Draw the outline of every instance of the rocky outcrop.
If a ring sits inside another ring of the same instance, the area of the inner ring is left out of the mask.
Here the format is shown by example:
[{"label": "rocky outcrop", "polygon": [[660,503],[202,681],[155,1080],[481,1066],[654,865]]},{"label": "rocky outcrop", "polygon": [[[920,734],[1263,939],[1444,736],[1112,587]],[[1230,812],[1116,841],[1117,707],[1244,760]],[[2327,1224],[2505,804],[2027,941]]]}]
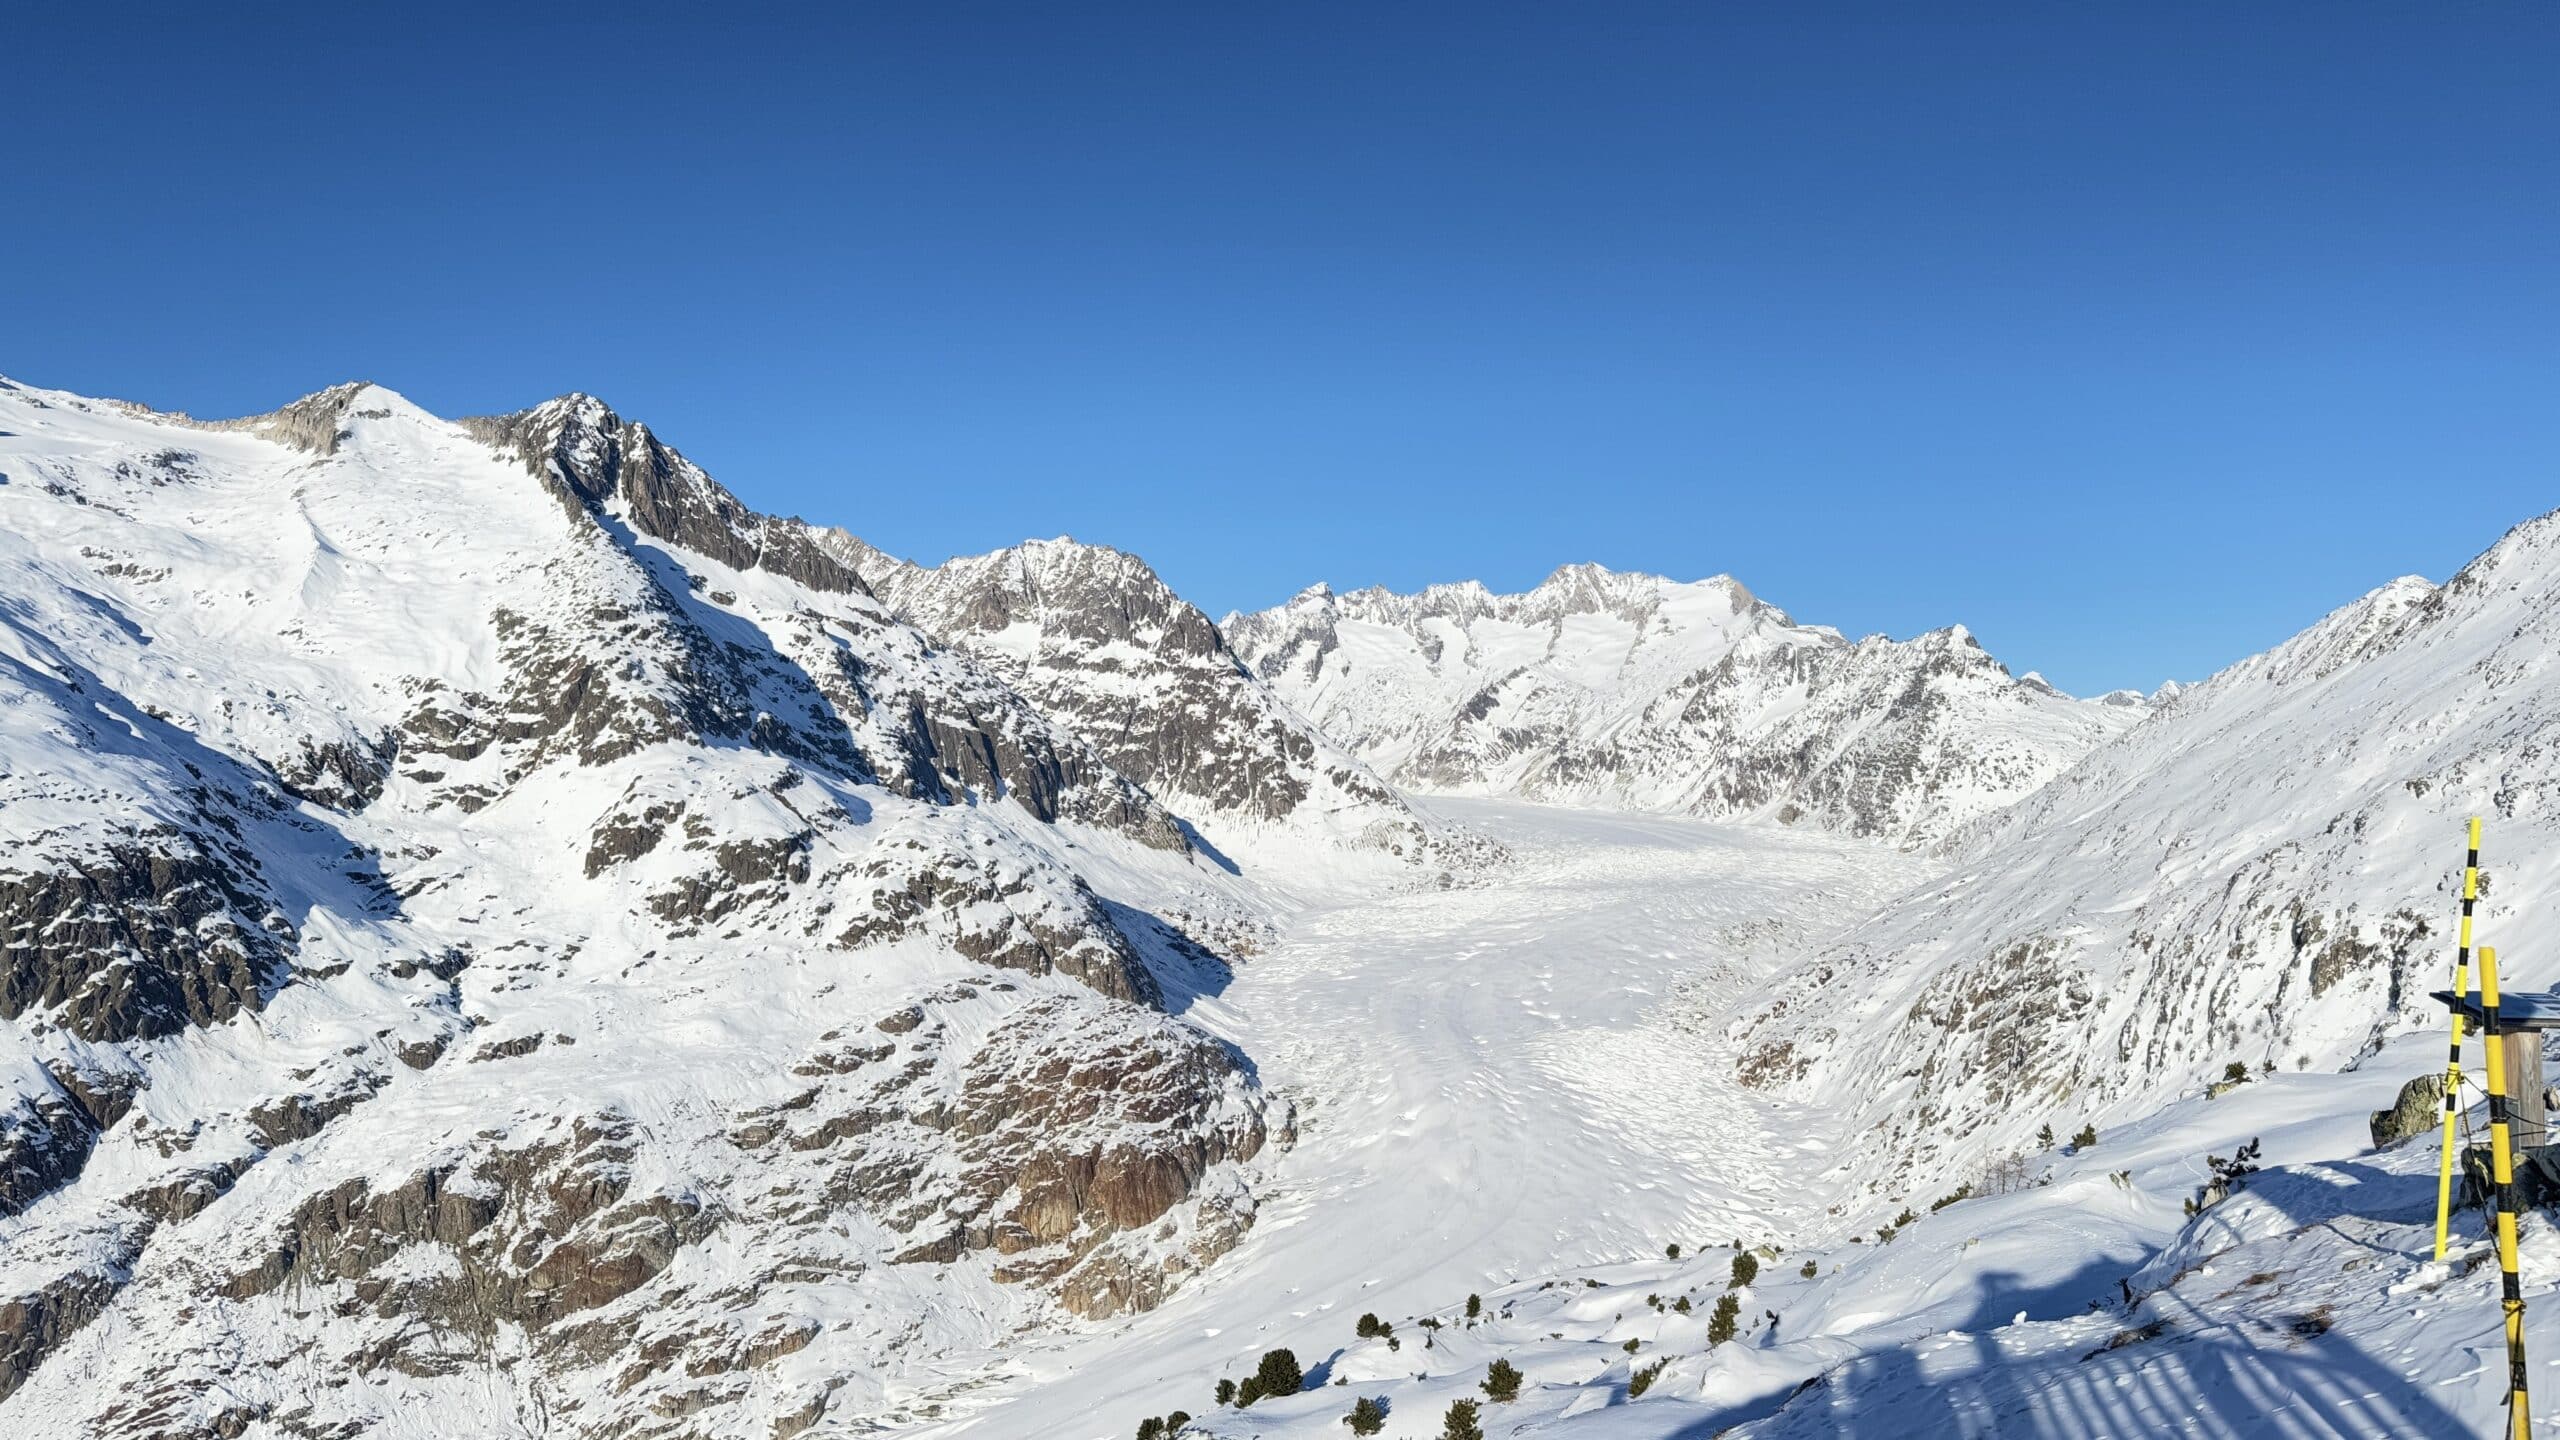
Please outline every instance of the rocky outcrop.
[{"label": "rocky outcrop", "polygon": [[292,952],[290,928],[265,923],[274,906],[260,893],[256,860],[236,847],[209,849],[190,836],[164,827],[37,872],[0,875],[0,1011],[9,1020],[40,1010],[86,1041],[112,1041],[162,1037],[192,1025],[216,1023],[261,1005],[281,979]]},{"label": "rocky outcrop", "polygon": [[120,1289],[114,1274],[104,1267],[73,1272],[37,1289],[0,1300],[0,1401],[19,1390],[42,1362],[68,1338],[100,1315]]},{"label": "rocky outcrop", "polygon": [[520,459],[576,515],[615,509],[644,534],[740,570],[766,570],[821,593],[867,593],[860,576],[821,547],[803,521],[758,515],[690,461],[658,440],[645,424],[626,422],[593,396],[571,394],[523,412],[459,421],[468,432]]},{"label": "rocky outcrop", "polygon": [[[716,1223],[691,1196],[631,1193],[629,1176],[634,1126],[623,1116],[603,1116],[563,1122],[536,1144],[478,1147],[468,1159],[425,1168],[388,1188],[353,1179],[309,1198],[263,1244],[255,1264],[232,1273],[220,1288],[231,1299],[250,1299],[290,1286],[316,1288],[347,1281],[353,1301],[383,1317],[416,1317],[456,1333],[487,1336],[506,1323],[535,1331],[628,1294],[663,1271],[680,1248],[707,1235]],[[458,1267],[420,1273],[392,1269],[401,1255],[418,1245],[437,1245],[457,1259]]]},{"label": "rocky outcrop", "polygon": [[1311,823],[1334,827],[1348,841],[1422,858],[1435,836],[1394,790],[1301,719],[1245,666],[1209,617],[1174,594],[1143,562],[1122,552],[1063,539],[1040,541],[927,569],[897,561],[850,536],[831,532],[826,539],[900,615],[989,668],[1121,772],[1213,828],[1220,822]]},{"label": "rocky outcrop", "polygon": [[0,1217],[18,1213],[36,1200],[76,1178],[105,1131],[125,1115],[142,1083],[132,1073],[31,1066],[13,1107],[0,1118]]},{"label": "rocky outcrop", "polygon": [[[909,1239],[896,1264],[949,1264],[981,1251],[1003,1258],[997,1273],[1009,1282],[1051,1284],[1076,1313],[1100,1316],[1154,1305],[1172,1283],[1232,1247],[1252,1221],[1250,1202],[1239,1192],[1209,1189],[1212,1174],[1292,1135],[1284,1106],[1275,1126],[1229,1049],[1182,1026],[1129,1026],[1052,1000],[1023,1005],[974,1046],[956,1054],[941,1013],[980,998],[978,989],[965,987],[885,1018],[870,1040],[837,1034],[795,1069],[818,1082],[788,1102],[741,1117],[731,1140],[797,1176],[787,1190],[802,1219],[814,1223],[844,1205],[882,1216]],[[1186,1205],[1177,1245],[1134,1242]]]},{"label": "rocky outcrop", "polygon": [[2402,1087],[2391,1106],[2371,1113],[2369,1125],[2373,1145],[2377,1148],[2386,1148],[2417,1135],[2437,1130],[2442,1119],[2446,1085],[2444,1075],[2431,1073],[2411,1079]]},{"label": "rocky outcrop", "polygon": [[853,949],[911,936],[927,936],[984,965],[1038,975],[1064,974],[1113,999],[1155,1007],[1163,998],[1156,980],[1081,877],[1046,868],[1010,868],[993,858],[968,853],[952,854],[913,833],[881,841],[860,865],[859,888],[868,898],[866,908],[835,934],[835,944]]}]

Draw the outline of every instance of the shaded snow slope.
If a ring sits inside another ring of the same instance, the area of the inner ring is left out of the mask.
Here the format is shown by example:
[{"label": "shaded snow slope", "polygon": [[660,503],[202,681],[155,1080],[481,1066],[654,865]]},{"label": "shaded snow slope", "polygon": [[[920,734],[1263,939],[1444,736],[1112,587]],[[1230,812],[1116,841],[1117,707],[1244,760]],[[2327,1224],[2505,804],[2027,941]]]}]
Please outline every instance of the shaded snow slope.
[{"label": "shaded snow slope", "polygon": [[2139,717],[2145,706],[2124,695],[2078,702],[2033,676],[2011,677],[1960,625],[1902,642],[1876,636],[1853,642],[1826,628],[1800,625],[1726,576],[1690,584],[1584,565],[1563,568],[1526,594],[1495,595],[1473,581],[1400,596],[1377,588],[1339,596],[1319,585],[1275,609],[1229,617],[1224,627],[1238,650],[1282,695],[1398,783],[1429,791],[1520,794],[1546,801],[1813,823],[1862,835],[1925,843],[2030,791]]}]

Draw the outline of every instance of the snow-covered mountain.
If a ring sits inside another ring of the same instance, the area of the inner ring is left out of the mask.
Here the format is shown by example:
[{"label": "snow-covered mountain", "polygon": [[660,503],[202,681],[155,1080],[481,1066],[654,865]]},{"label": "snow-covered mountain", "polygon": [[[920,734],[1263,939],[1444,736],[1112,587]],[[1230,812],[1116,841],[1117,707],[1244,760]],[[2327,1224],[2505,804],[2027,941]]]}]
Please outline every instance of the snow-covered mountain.
[{"label": "snow-covered mountain", "polygon": [[[336,386],[269,415],[216,423],[0,383],[0,1417],[41,1434],[706,1436],[905,1432],[995,1440],[1107,1437],[1180,1406],[1215,1437],[1334,1435],[1358,1395],[1425,1434],[1502,1359],[1529,1374],[1486,1424],[1600,1436],[2035,1433],[2050,1413],[2249,1434],[2255,1395],[2299,1392],[2342,1433],[2451,1433],[2486,1422],[2496,1388],[2412,1377],[2492,1328],[2489,1268],[2425,1264],[2430,1155],[2363,1151],[2366,1115],[2443,1057],[2423,995],[2443,977],[2463,817],[2489,817],[2482,928],[2519,988],[2560,980],[2528,904],[2556,875],[2560,516],[2523,525],[2443,586],[2402,579],[2200,685],[2078,701],[2004,670],[1958,628],[1897,642],[1801,626],[1736,586],[1568,568],[1528,595],[1325,593],[1214,625],[1131,555],[1058,540],[917,568],[837,531],[757,514],[646,429],[579,395],[506,416],[442,421],[379,386]],[[1221,1407],[1213,1389],[1282,1343],[1351,1385]],[[2207,1155],[2265,1139],[2268,1174],[2198,1217]],[[2541,1320],[2560,1235],[2530,1221],[2526,1273]],[[1408,798],[1398,783],[1595,807]],[[1511,847],[1474,887],[1434,883],[1493,852]]]},{"label": "snow-covered mountain", "polygon": [[1186,818],[1192,816],[1215,847],[1249,858],[1277,850],[1354,864],[1364,852],[1397,861],[1468,859],[1463,842],[1416,814],[1393,788],[1282,702],[1233,652],[1218,627],[1131,554],[1065,539],[1041,540],[928,568],[897,560],[850,536],[830,535],[829,543],[900,616],[971,656]]},{"label": "snow-covered mountain", "polygon": [[268,416],[214,424],[0,382],[0,1157],[0,1405],[28,1433],[507,1433],[766,1435],[933,1402],[931,1356],[984,1349],[1032,1321],[1143,1308],[1234,1244],[1254,1214],[1248,1163],[1290,1124],[1236,1051],[1176,1014],[1225,973],[1183,917],[1249,914],[1247,896],[1150,791],[983,666],[896,619],[806,526],[755,515],[644,428],[579,395],[506,417],[449,423],[374,385],[337,386]]},{"label": "snow-covered mountain", "polygon": [[1374,588],[1340,596],[1318,585],[1279,607],[1224,622],[1235,647],[1284,697],[1398,783],[1426,791],[1512,793],[1557,802],[1821,824],[1860,835],[1926,843],[2035,789],[2148,708],[2132,693],[2075,701],[2033,675],[2013,677],[1959,625],[1901,642],[1878,636],[1852,642],[1829,628],[1800,625],[1726,576],[1689,584],[1583,565],[1562,568],[1529,593],[1497,596],[1473,581],[1401,595]]},{"label": "snow-covered mountain", "polygon": [[2560,514],[2520,525],[2442,586],[2403,577],[2341,608],[2295,638],[2188,688],[2035,795],[1958,837],[1964,865],[1948,879],[1889,906],[1771,987],[1749,1034],[1743,1073],[1757,1084],[1861,1099],[1876,1129],[1858,1163],[1945,1181],[2052,1122],[2057,1131],[2136,1118],[2222,1078],[2227,1068],[2336,1071],[2405,1027],[2443,1023],[2426,992],[2449,981],[2450,933],[2465,817],[2487,817],[2480,937],[2506,954],[2511,987],[2560,979],[2531,899],[2560,879],[2560,660]]}]

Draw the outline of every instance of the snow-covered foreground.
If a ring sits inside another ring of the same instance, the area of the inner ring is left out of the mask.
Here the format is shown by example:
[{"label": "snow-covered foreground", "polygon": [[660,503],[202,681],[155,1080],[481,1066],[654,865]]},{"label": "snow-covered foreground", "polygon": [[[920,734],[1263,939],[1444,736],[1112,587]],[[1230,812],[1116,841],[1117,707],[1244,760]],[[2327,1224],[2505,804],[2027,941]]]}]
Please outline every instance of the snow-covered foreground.
[{"label": "snow-covered foreground", "polygon": [[1179,1408],[1205,1413],[1215,1378],[1246,1374],[1261,1351],[1286,1344],[1313,1365],[1346,1343],[1361,1312],[1398,1316],[1447,1307],[1503,1281],[1771,1233],[1799,1223],[1825,1136],[1818,1116],[1782,1110],[1734,1085],[1713,1016],[1779,959],[1935,872],[1933,862],[1832,835],[1443,798],[1427,807],[1510,845],[1519,861],[1487,886],[1402,896],[1308,914],[1190,1014],[1252,1055],[1267,1086],[1299,1102],[1302,1137],[1271,1178],[1252,1238],[1190,1289],[1108,1335],[1015,1355],[1000,1403],[950,1428],[976,1437],[1128,1436],[1142,1416]]},{"label": "snow-covered foreground", "polygon": [[[2472,1212],[2451,1266],[2428,1265],[2435,1151],[2431,1137],[2374,1154],[2365,1117],[2443,1054],[2435,1036],[2404,1036],[2349,1074],[2266,1074],[2217,1097],[2192,1095],[2082,1151],[2030,1155],[2022,1189],[1929,1207],[1886,1242],[1846,1240],[1820,1175],[1842,1137],[1827,1114],[1779,1108],[1732,1083],[1725,1013],[1773,963],[1934,873],[1931,861],[1811,835],[1489,802],[1430,803],[1507,843],[1520,864],[1485,888],[1386,899],[1309,915],[1195,1013],[1259,1058],[1265,1082],[1298,1098],[1305,1121],[1251,1240],[1193,1287],[1125,1326],[1019,1351],[934,1437],[1128,1437],[1143,1417],[1184,1410],[1200,1435],[1296,1440],[1335,1436],[1356,1398],[1386,1400],[1389,1436],[1428,1440],[1500,1357],[1527,1375],[1519,1400],[1482,1407],[1486,1434],[1638,1440],[1984,1437],[2276,1436],[2294,1440],[2492,1433],[2504,1401],[2495,1268]],[[2527,1288],[2547,1418],[2560,1415],[2560,1239],[2538,1218],[2526,1226]],[[1213,1388],[1287,1345],[1311,1373],[1308,1391],[1238,1410],[1214,1405]],[[2190,1221],[2208,1161],[2256,1139],[2267,1168],[2234,1197]],[[1738,1298],[1737,1339],[1711,1343],[1711,1314],[1724,1293]],[[1735,1239],[1754,1246],[1758,1275],[1734,1288]],[[1395,1342],[1354,1336],[1365,1312],[1391,1322]]]}]

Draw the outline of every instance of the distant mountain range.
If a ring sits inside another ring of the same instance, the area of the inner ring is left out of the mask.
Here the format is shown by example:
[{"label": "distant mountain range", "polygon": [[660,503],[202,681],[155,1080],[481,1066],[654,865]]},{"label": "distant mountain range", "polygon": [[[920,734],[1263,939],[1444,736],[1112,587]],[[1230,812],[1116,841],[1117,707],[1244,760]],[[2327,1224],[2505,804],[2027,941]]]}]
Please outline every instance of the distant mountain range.
[{"label": "distant mountain range", "polygon": [[1799,624],[1727,576],[1689,584],[1581,564],[1562,568],[1526,594],[1498,595],[1471,581],[1399,596],[1376,588],[1340,596],[1320,585],[1271,610],[1227,617],[1225,628],[1238,651],[1272,687],[1394,781],[1416,788],[1809,824],[1904,842],[1930,842],[2040,786],[2146,713],[2147,701],[2131,692],[2075,701],[2033,675],[2013,677],[1959,625],[1900,642],[1876,635],[1854,642],[1827,628]]}]

